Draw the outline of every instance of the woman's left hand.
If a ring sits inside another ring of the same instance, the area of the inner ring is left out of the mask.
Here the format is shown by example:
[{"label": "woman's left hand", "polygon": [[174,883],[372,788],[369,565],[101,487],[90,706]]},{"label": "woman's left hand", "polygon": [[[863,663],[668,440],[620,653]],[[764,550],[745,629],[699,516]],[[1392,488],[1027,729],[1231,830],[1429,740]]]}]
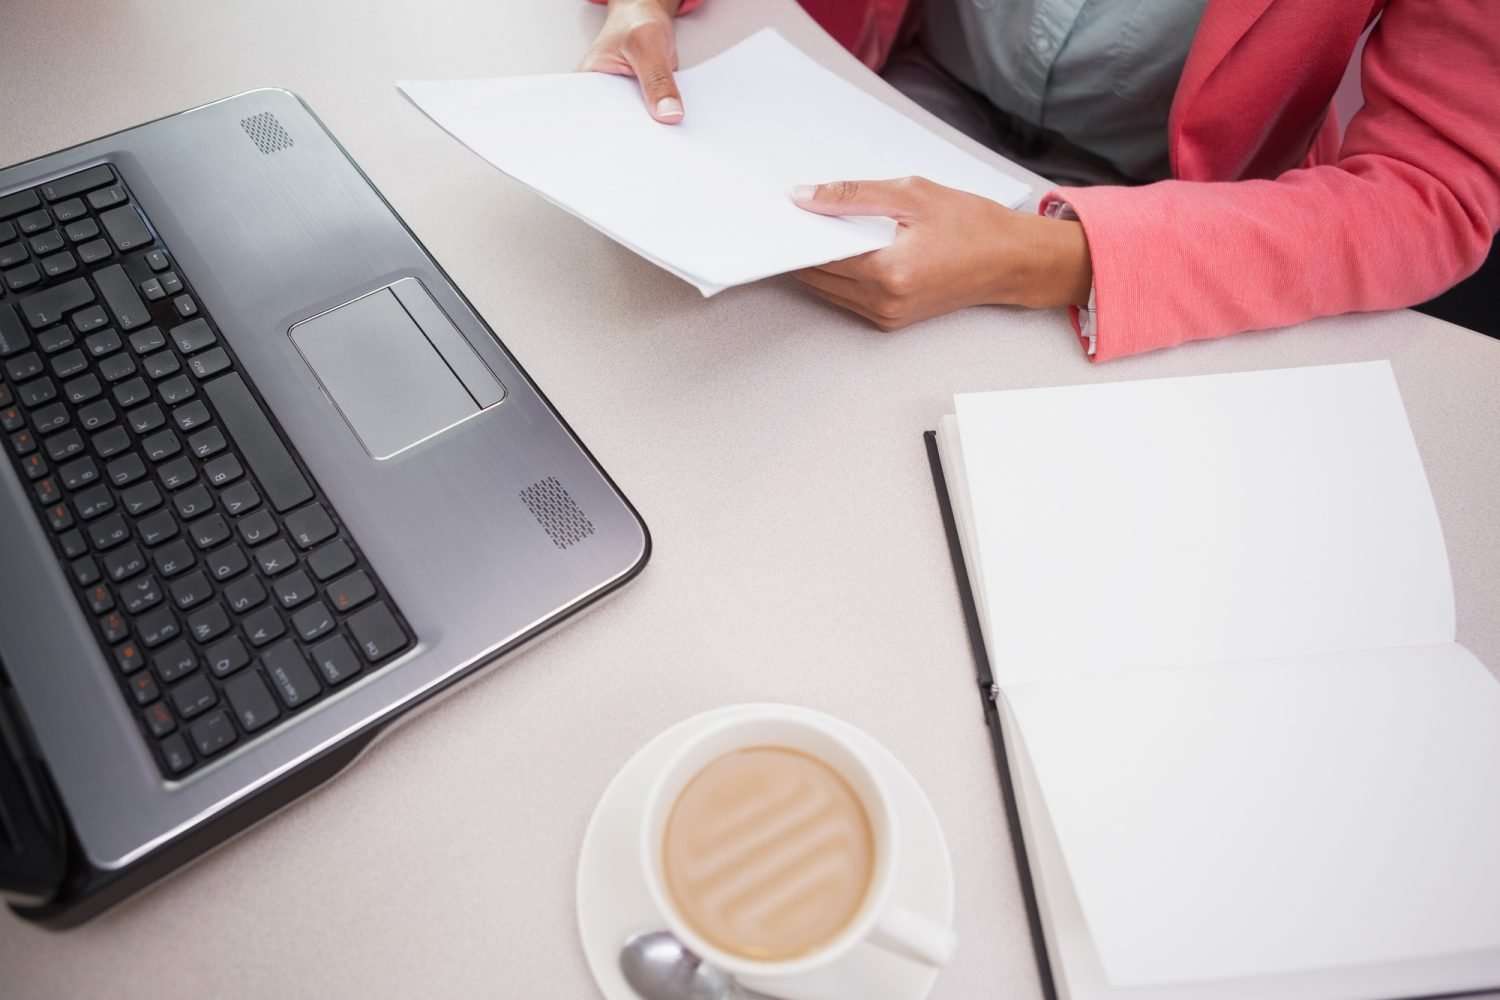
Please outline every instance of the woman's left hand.
[{"label": "woman's left hand", "polygon": [[793,189],[793,199],[801,208],[824,215],[888,216],[897,222],[895,241],[887,248],[794,273],[820,296],[866,318],[883,330],[893,330],[965,307],[983,304],[1015,304],[1038,308],[1086,304],[1093,276],[1086,238],[1080,224],[1012,210],[990,200],[918,178],[884,181],[845,181]]}]

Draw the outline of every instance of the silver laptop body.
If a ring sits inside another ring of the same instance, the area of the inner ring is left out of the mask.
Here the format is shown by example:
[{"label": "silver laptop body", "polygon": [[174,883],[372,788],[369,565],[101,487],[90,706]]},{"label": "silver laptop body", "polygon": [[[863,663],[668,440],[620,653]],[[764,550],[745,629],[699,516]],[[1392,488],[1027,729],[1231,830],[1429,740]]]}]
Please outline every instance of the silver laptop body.
[{"label": "silver laptop body", "polygon": [[644,523],[498,339],[306,106],[288,91],[254,91],[0,170],[0,197],[102,163],[112,164],[201,306],[213,318],[286,438],[368,561],[416,640],[397,661],[322,691],[312,703],[176,779],[166,776],[83,605],[31,496],[32,487],[7,459],[0,464],[0,654],[18,731],[42,764],[74,858],[59,890],[10,894],[20,913],[60,926],[85,918],[224,839],[344,767],[395,719],[626,581],[643,567],[651,547]]}]

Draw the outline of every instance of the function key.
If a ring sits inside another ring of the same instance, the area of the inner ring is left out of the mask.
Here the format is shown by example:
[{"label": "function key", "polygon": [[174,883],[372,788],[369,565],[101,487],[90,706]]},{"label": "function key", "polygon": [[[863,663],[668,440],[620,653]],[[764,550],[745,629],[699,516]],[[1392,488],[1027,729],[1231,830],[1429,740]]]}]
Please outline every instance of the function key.
[{"label": "function key", "polygon": [[18,234],[17,230],[14,224],[10,222],[0,222],[0,244],[4,244],[9,243],[15,240]]},{"label": "function key", "polygon": [[26,456],[36,451],[36,440],[30,432],[23,430],[12,434],[10,439],[13,449],[18,456]]},{"label": "function key", "polygon": [[[129,674],[143,667],[145,663],[143,655],[134,643],[127,643],[116,648],[114,652],[115,661],[122,673]],[[101,586],[98,590],[104,590]]]},{"label": "function key", "polygon": [[327,592],[330,600],[338,611],[346,612],[364,603],[375,595],[375,588],[367,575],[362,570],[350,573],[329,585]]},{"label": "function key", "polygon": [[160,738],[172,732],[176,727],[176,723],[169,710],[163,702],[157,702],[146,709],[143,715],[148,729],[154,737]]},{"label": "function key", "polygon": [[48,201],[54,202],[75,196],[115,182],[116,178],[111,168],[104,163],[63,177],[43,185],[41,191]]},{"label": "function key", "polygon": [[337,529],[326,510],[321,504],[313,503],[297,510],[286,516],[285,521],[287,530],[299,548],[307,550],[335,534]]},{"label": "function key", "polygon": [[91,207],[97,212],[128,201],[124,192],[118,185],[90,193],[87,199]]},{"label": "function key", "polygon": [[232,722],[223,710],[213,712],[194,724],[190,730],[194,746],[200,755],[207,757],[219,752],[231,745],[238,738]]},{"label": "function key", "polygon": [[158,273],[167,269],[170,265],[169,259],[164,251],[160,249],[155,249],[145,254],[145,259],[151,270]]},{"label": "function key", "polygon": [[404,648],[408,643],[406,636],[385,602],[378,602],[353,615],[348,622],[356,643],[367,660],[373,663],[390,656]]},{"label": "function key", "polygon": [[99,579],[99,568],[92,558],[84,557],[71,562],[70,568],[76,583],[85,587],[96,583]]},{"label": "function key", "polygon": [[[23,458],[21,462],[23,470],[29,480],[34,480],[48,472],[48,467],[38,454],[34,453]],[[40,483],[38,487],[39,495],[42,488]],[[51,501],[42,500],[43,504]]]},{"label": "function key", "polygon": [[7,432],[14,431],[25,426],[25,420],[18,407],[8,406],[0,412],[0,428]]},{"label": "function key", "polygon": [[[44,505],[54,504],[59,500],[61,495],[54,480],[50,478],[46,478],[37,483],[34,488],[38,501]],[[40,464],[40,456],[32,455],[26,458],[23,464],[29,464],[34,462]]]},{"label": "function key", "polygon": [[61,535],[58,540],[66,556],[71,559],[83,555],[88,551],[86,542],[83,537],[81,531],[74,530]]},{"label": "function key", "polygon": [[[99,625],[107,641],[111,643],[117,643],[128,637],[128,628],[123,617],[117,612],[111,612],[99,618]],[[144,700],[149,702],[154,699],[154,695]]]},{"label": "function key", "polygon": [[233,712],[247,733],[252,733],[268,725],[278,717],[279,712],[265,684],[258,673],[250,670],[225,684],[225,695]]}]

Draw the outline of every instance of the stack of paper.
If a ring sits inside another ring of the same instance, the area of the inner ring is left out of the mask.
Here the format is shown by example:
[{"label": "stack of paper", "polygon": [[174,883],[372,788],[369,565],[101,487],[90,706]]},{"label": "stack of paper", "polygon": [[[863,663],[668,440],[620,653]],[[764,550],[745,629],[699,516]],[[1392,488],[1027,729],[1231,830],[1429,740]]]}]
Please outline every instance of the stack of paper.
[{"label": "stack of paper", "polygon": [[824,68],[768,28],[717,57],[677,75],[687,114],[679,125],[663,125],[649,118],[634,79],[591,73],[484,80],[399,83],[400,90],[441,127],[503,172],[709,295],[734,285],[879,249],[892,242],[896,225],[888,219],[823,217],[797,208],[789,198],[792,185],[919,176],[1014,207],[1028,199],[1029,188],[965,153]]}]

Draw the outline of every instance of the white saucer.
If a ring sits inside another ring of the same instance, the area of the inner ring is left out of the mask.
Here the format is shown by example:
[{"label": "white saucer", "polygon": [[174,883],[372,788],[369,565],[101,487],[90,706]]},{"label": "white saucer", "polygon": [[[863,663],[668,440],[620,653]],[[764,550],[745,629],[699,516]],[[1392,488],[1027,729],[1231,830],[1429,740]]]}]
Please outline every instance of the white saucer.
[{"label": "white saucer", "polygon": [[[640,869],[637,841],[645,797],[653,778],[674,747],[705,725],[752,711],[761,706],[739,705],[714,710],[683,721],[653,739],[625,764],[600,799],[584,838],[578,873],[576,909],[587,962],[606,1000],[640,1000],[624,979],[618,964],[620,947],[633,934],[662,928]],[[948,847],[936,815],[921,788],[895,756],[869,736],[849,724],[808,709],[795,711],[834,727],[867,750],[880,769],[894,802],[902,845],[893,899],[951,927],[953,910],[953,874]],[[788,1000],[846,1000],[851,996],[875,1000],[924,1000],[938,977],[938,971],[862,943],[816,981],[778,986],[778,995]]]}]

